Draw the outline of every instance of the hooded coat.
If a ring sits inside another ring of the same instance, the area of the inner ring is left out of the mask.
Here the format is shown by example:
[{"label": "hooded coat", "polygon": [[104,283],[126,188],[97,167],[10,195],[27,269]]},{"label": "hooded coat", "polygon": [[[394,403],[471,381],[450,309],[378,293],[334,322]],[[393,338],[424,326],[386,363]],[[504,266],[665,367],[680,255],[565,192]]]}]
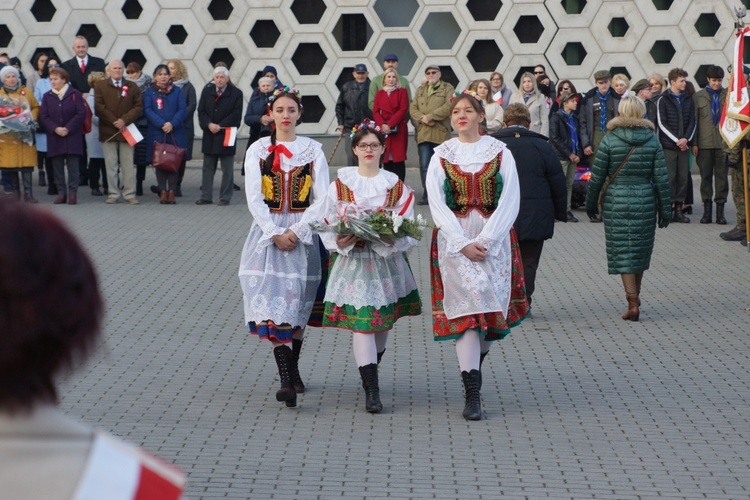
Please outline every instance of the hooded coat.
[{"label": "hooded coat", "polygon": [[660,142],[654,134],[654,126],[649,120],[618,117],[611,120],[607,126],[608,133],[602,140],[596,153],[586,199],[586,208],[589,215],[596,213],[599,197],[606,181],[622,163],[631,148],[635,146],[633,153],[606,190],[602,213],[605,229],[606,248],[609,274],[639,273],[648,269],[654,244],[657,215],[663,220],[669,221],[671,214],[669,187],[663,151]]}]

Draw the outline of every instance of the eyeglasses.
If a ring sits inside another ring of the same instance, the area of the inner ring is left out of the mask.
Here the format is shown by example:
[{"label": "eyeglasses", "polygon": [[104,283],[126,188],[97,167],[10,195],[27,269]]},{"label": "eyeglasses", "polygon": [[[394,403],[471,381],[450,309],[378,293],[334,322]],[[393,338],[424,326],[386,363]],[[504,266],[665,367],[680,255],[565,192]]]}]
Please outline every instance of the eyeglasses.
[{"label": "eyeglasses", "polygon": [[381,145],[380,143],[376,143],[368,144],[360,143],[358,144],[357,144],[356,148],[361,151],[365,151],[369,150],[372,151],[376,151],[380,149]]},{"label": "eyeglasses", "polygon": [[544,74],[544,71],[534,71],[533,74]]}]

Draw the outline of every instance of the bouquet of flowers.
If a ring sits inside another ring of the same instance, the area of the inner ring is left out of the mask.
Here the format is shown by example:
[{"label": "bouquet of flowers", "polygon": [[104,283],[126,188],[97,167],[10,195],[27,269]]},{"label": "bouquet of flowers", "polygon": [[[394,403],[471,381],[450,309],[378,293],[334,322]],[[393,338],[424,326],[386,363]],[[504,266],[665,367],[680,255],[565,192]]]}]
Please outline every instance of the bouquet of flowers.
[{"label": "bouquet of flowers", "polygon": [[34,141],[33,133],[36,129],[36,124],[31,113],[28,102],[22,98],[20,102],[4,97],[0,96],[0,134],[11,134],[19,138],[27,144],[33,145]]},{"label": "bouquet of flowers", "polygon": [[339,203],[336,212],[322,222],[314,222],[310,224],[311,228],[318,232],[331,232],[343,235],[353,234],[367,241],[392,245],[397,238],[410,237],[421,240],[424,228],[428,226],[427,220],[418,214],[415,219],[402,217],[393,211],[385,209],[372,209],[361,207],[352,203]]}]

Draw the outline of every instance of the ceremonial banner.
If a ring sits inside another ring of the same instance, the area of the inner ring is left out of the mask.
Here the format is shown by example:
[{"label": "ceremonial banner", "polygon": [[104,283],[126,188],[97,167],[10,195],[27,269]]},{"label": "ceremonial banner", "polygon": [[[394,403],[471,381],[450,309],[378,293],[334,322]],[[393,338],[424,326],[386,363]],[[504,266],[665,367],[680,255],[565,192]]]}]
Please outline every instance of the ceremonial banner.
[{"label": "ceremonial banner", "polygon": [[737,33],[737,38],[733,58],[733,70],[730,85],[722,111],[719,123],[719,129],[722,136],[730,148],[736,145],[750,130],[750,98],[748,94],[746,78],[743,69],[743,61],[745,37],[750,36],[750,27],[746,27]]}]

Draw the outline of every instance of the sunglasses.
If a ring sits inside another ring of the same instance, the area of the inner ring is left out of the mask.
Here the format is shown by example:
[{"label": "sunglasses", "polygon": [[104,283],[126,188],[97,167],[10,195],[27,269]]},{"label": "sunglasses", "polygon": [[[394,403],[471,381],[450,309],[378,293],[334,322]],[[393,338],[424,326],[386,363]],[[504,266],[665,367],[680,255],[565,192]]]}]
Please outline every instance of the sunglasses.
[{"label": "sunglasses", "polygon": [[425,75],[436,75],[440,72],[436,71],[429,71],[425,73],[427,74]]},{"label": "sunglasses", "polygon": [[544,72],[542,71],[534,71],[533,74],[544,74]]},{"label": "sunglasses", "polygon": [[563,89],[561,90],[565,91],[569,91],[572,89],[568,86],[565,86],[561,88]]},{"label": "sunglasses", "polygon": [[58,64],[50,64],[46,66],[49,68],[56,68],[61,66]]}]

